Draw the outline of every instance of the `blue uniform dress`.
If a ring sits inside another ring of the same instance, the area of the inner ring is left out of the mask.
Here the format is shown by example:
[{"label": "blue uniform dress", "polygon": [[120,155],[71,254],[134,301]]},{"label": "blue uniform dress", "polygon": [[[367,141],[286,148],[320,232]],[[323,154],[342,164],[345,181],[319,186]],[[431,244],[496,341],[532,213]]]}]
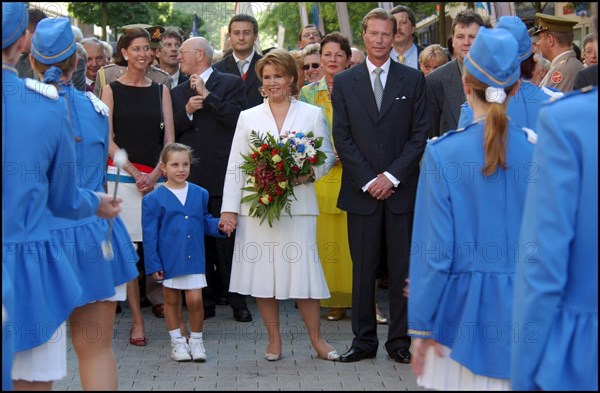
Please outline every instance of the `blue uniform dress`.
[{"label": "blue uniform dress", "polygon": [[[114,219],[113,232],[111,242],[114,253],[113,260],[105,260],[101,247],[102,241],[106,241],[109,221],[93,216],[79,220],[73,220],[61,218],[54,218],[51,223],[52,235],[57,243],[61,245],[75,272],[83,291],[81,296],[77,302],[77,306],[108,298],[115,294],[115,287],[129,281],[138,275],[136,264],[138,257],[122,220],[118,217]],[[89,98],[69,84],[61,86],[62,91],[66,93],[71,122],[75,139],[76,161],[73,180],[79,187],[94,191],[104,192],[103,185],[105,181],[109,139],[109,131],[108,118],[95,110]]]},{"label": "blue uniform dress", "polygon": [[158,271],[163,271],[165,279],[191,274],[205,274],[205,257],[204,236],[226,237],[226,235],[218,230],[218,218],[214,218],[208,211],[207,207],[209,195],[206,189],[188,182],[188,193],[184,206],[179,200],[176,195],[165,187],[159,187],[145,196],[142,201],[142,219],[145,272],[149,275]]},{"label": "blue uniform dress", "polygon": [[539,144],[535,150],[534,161],[540,163],[537,183],[532,183],[528,191],[521,231],[520,243],[532,246],[521,250],[515,281],[515,292],[514,325],[520,332],[513,345],[512,364],[512,388],[516,390],[598,390],[598,110],[598,88],[585,93],[575,92],[542,107],[538,127],[540,131]]},{"label": "blue uniform dress", "polygon": [[[50,98],[27,87],[23,80],[19,79],[15,70],[3,64],[2,148],[3,152],[2,183],[2,214],[3,255],[2,260],[14,288],[14,310],[9,322],[14,332],[15,351],[24,351],[43,344],[69,315],[76,305],[82,292],[66,254],[52,239],[49,224],[53,215],[78,219],[94,215],[99,205],[99,197],[91,190],[78,189],[71,175],[75,158],[74,135],[68,120],[66,103],[63,97]],[[41,91],[47,94],[55,87],[42,85]]]},{"label": "blue uniform dress", "polygon": [[485,161],[483,148],[484,122],[479,120],[462,131],[449,132],[436,140],[428,141],[422,164],[416,202],[410,264],[409,331],[412,337],[431,338],[451,349],[451,358],[475,374],[492,378],[507,379],[510,375],[510,357],[513,280],[518,244],[518,237],[527,184],[535,179],[535,168],[532,164],[533,136],[509,121],[506,145],[506,170],[501,168],[488,177],[484,177],[481,170]]},{"label": "blue uniform dress", "polygon": [[[520,126],[529,128],[536,131],[535,128],[539,111],[544,103],[548,102],[551,98],[561,96],[564,94],[546,87],[541,88],[528,81],[521,80],[521,84],[515,96],[510,98],[507,109],[507,115],[514,123]],[[461,111],[458,125],[458,129],[464,128],[473,121],[473,111],[466,102],[461,105]]]}]

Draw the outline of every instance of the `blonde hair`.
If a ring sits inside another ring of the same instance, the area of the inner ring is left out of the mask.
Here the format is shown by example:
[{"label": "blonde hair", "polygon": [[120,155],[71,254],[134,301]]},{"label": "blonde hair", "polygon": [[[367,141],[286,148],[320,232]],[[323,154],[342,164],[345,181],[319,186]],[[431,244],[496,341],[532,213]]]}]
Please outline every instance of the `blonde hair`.
[{"label": "blonde hair", "polygon": [[283,49],[273,49],[256,63],[256,74],[262,82],[263,76],[263,70],[266,65],[270,65],[274,67],[285,75],[293,77],[293,82],[291,86],[291,95],[296,96],[300,90],[297,85],[298,77],[298,72],[295,58]]},{"label": "blonde hair", "polygon": [[428,46],[419,54],[419,58],[418,60],[420,65],[425,65],[428,61],[433,60],[440,66],[448,62],[448,57],[444,49],[441,45],[437,44],[433,44]]},{"label": "blonde hair", "polygon": [[[508,119],[506,113],[506,109],[508,105],[508,98],[502,104],[496,103],[490,103],[485,122],[484,135],[484,150],[485,162],[482,170],[483,176],[490,176],[500,167],[507,170],[506,159],[506,144],[508,124]],[[484,102],[486,103],[485,90],[489,86],[475,79],[465,68],[464,75],[465,81],[470,85],[475,95]],[[518,81],[514,84],[503,89],[508,97],[518,85]]]}]

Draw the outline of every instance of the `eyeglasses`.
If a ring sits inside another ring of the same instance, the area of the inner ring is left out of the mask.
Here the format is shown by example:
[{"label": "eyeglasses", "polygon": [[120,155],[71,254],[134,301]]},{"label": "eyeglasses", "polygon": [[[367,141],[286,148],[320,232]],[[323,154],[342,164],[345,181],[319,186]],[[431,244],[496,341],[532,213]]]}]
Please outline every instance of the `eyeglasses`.
[{"label": "eyeglasses", "polygon": [[312,32],[314,33],[305,33],[302,35],[302,39],[303,38],[320,37],[320,34],[317,32]]},{"label": "eyeglasses", "polygon": [[310,64],[304,64],[302,67],[303,70],[305,71],[309,70],[309,68],[317,69],[320,68],[320,64],[316,63],[312,63]]}]

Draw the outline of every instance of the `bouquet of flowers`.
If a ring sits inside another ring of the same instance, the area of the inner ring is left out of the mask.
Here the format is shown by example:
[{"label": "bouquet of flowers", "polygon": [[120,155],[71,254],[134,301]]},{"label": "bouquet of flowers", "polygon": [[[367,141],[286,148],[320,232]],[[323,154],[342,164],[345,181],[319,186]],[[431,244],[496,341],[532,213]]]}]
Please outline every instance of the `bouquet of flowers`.
[{"label": "bouquet of flowers", "polygon": [[247,175],[246,185],[243,190],[252,192],[242,198],[241,203],[251,203],[249,212],[250,216],[261,218],[261,225],[267,218],[270,228],[275,219],[279,219],[282,211],[291,216],[291,200],[295,198],[293,184],[297,178],[314,173],[312,166],[318,166],[324,163],[326,156],[323,152],[318,150],[322,143],[322,137],[315,138],[312,132],[305,133],[294,131],[284,132],[278,140],[270,134],[260,135],[253,129],[250,136],[250,155],[242,155],[244,162],[241,166],[242,172]]}]

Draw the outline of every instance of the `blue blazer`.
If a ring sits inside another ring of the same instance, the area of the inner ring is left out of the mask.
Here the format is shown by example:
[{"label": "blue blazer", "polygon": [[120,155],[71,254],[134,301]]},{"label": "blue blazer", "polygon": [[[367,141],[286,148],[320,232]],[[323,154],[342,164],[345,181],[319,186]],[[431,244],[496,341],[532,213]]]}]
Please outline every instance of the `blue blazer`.
[{"label": "blue blazer", "polygon": [[415,209],[410,262],[410,291],[408,310],[409,336],[431,338],[453,349],[450,357],[476,374],[505,379],[510,377],[510,361],[513,279],[518,248],[518,237],[527,186],[531,182],[536,180],[536,166],[532,163],[535,135],[509,122],[506,145],[506,170],[501,168],[486,178],[481,171],[484,161],[484,121],[469,125],[464,131],[451,131],[436,139],[428,142],[422,164]]},{"label": "blue blazer", "polygon": [[142,217],[144,257],[145,268],[148,275],[158,271],[163,271],[165,279],[190,274],[205,274],[205,255],[204,236],[227,237],[224,233],[218,231],[218,218],[214,218],[208,211],[207,207],[209,195],[205,189],[192,183],[188,182],[188,192],[185,206],[178,199],[167,187],[160,187],[145,196],[142,201]]},{"label": "blue blazer", "polygon": [[540,131],[539,143],[535,150],[534,161],[540,163],[538,181],[529,185],[521,230],[520,243],[529,247],[520,249],[515,282],[515,302],[513,324],[518,333],[513,344],[511,381],[513,390],[598,390],[598,142],[598,88],[586,93],[575,92],[544,106],[540,112],[538,127]]}]

